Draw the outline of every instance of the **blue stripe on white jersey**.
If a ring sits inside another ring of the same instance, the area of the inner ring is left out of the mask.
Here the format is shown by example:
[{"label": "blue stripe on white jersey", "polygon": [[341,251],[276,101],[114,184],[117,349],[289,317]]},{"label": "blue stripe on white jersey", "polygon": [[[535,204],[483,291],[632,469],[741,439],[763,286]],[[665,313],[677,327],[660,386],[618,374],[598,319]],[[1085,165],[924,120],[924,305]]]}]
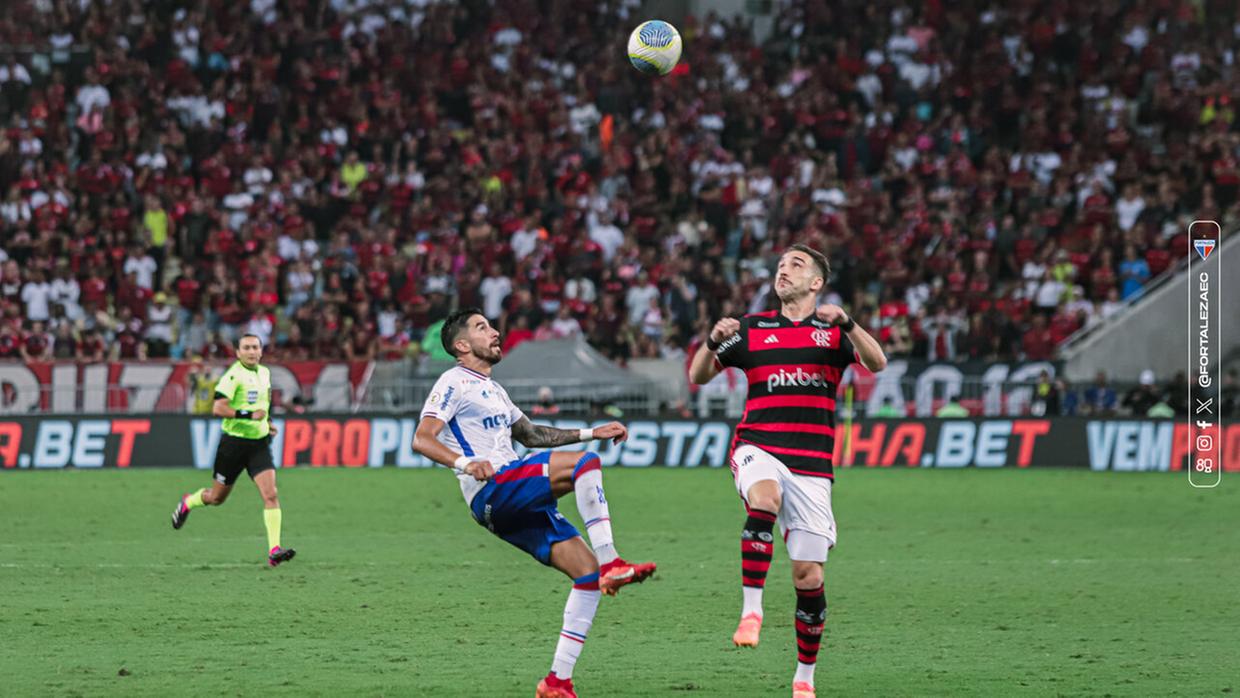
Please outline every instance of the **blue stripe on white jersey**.
[{"label": "blue stripe on white jersey", "polygon": [[[445,422],[448,428],[441,430],[438,439],[450,450],[472,458],[489,460],[496,470],[518,458],[512,444],[511,425],[523,417],[523,413],[512,403],[503,387],[483,374],[458,366],[443,373],[434,385],[421,412],[421,418],[433,417]],[[460,476],[462,490],[468,502],[483,484],[468,476]]]}]

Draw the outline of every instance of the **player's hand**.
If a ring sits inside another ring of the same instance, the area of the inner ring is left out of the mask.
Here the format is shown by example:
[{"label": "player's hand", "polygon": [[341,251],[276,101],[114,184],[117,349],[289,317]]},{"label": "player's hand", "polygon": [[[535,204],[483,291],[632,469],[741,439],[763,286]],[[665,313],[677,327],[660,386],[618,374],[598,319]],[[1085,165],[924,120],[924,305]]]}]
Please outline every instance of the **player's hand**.
[{"label": "player's hand", "polygon": [[846,324],[848,317],[847,313],[839,306],[832,304],[825,304],[817,307],[816,311],[816,315],[819,320],[829,323],[833,325]]},{"label": "player's hand", "polygon": [[627,439],[627,428],[622,424],[618,422],[612,422],[593,428],[593,434],[596,439],[611,439],[613,444],[619,444],[623,442]]},{"label": "player's hand", "polygon": [[716,323],[710,334],[710,339],[715,342],[721,342],[740,331],[740,321],[734,318],[723,318]]},{"label": "player's hand", "polygon": [[278,433],[278,427],[273,423],[269,423],[269,432],[270,436],[275,437]]},{"label": "player's hand", "polygon": [[253,410],[251,418],[256,421],[261,421],[267,418],[267,412],[263,409]]},{"label": "player's hand", "polygon": [[478,461],[473,461],[466,465],[464,469],[465,473],[473,477],[478,481],[486,481],[491,479],[494,474],[494,469],[491,463],[486,460],[480,460]]}]

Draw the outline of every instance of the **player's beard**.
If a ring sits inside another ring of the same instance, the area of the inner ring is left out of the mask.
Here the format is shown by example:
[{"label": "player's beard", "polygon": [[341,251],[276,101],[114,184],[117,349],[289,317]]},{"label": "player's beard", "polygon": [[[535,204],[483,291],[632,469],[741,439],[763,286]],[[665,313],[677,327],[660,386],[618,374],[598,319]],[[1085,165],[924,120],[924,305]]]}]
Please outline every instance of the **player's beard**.
[{"label": "player's beard", "polygon": [[794,282],[790,282],[781,288],[777,283],[775,290],[776,295],[784,305],[796,303],[811,293],[809,287],[800,287]]},{"label": "player's beard", "polygon": [[473,353],[479,359],[491,365],[498,363],[502,358],[503,354],[501,346],[497,344],[491,345],[481,349],[475,349]]}]

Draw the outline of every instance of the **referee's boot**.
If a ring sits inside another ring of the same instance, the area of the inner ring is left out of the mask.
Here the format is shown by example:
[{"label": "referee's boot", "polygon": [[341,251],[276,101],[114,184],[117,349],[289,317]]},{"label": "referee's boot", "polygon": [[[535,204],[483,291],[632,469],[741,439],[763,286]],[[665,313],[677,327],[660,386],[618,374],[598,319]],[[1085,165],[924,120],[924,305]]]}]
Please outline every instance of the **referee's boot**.
[{"label": "referee's boot", "polygon": [[276,546],[270,550],[268,558],[268,563],[270,567],[275,567],[294,558],[296,552],[293,548],[286,549]]}]

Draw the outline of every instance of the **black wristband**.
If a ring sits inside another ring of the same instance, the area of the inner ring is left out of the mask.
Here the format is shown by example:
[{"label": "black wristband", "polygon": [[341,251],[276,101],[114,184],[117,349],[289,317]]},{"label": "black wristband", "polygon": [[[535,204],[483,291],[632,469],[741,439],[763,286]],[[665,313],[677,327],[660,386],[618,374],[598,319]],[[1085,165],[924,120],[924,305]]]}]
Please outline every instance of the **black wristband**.
[{"label": "black wristband", "polygon": [[242,419],[252,419],[253,415],[253,412],[249,410],[237,410],[235,413],[235,418]]},{"label": "black wristband", "polygon": [[856,326],[855,320],[850,316],[845,324],[840,325],[842,332],[846,334],[852,331]]},{"label": "black wristband", "polygon": [[706,343],[706,345],[709,351],[713,352],[717,351],[720,347],[722,343],[714,341],[713,339],[708,336]]}]

